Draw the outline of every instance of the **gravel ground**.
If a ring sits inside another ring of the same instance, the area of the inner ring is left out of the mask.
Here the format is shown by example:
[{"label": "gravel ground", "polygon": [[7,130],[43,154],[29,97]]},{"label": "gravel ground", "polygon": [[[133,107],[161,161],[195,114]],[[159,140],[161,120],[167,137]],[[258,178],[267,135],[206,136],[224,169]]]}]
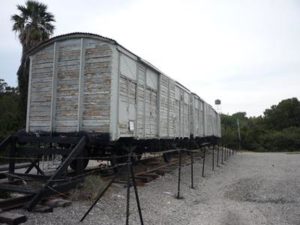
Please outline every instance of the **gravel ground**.
[{"label": "gravel ground", "polygon": [[[220,224],[229,225],[259,225],[263,224],[270,225],[300,225],[300,154],[272,153],[256,153],[244,152],[235,155],[214,171],[211,170],[211,159],[206,160],[206,177],[201,179],[201,164],[198,160],[195,165],[195,189],[190,189],[190,166],[185,166],[182,170],[183,179],[181,188],[183,199],[178,200],[174,197],[177,190],[177,170],[169,173],[139,188],[139,192],[144,220],[144,224],[152,224],[159,225],[163,224],[196,225],[216,225]],[[99,224],[125,224],[126,189],[119,185],[114,185],[98,203],[83,223],[79,223],[80,219],[91,204],[91,202],[73,202],[72,206],[65,208],[56,208],[53,213],[42,214],[38,213],[30,213],[18,210],[28,216],[27,224]],[[132,189],[131,198],[131,205],[130,224],[140,224],[133,191]]]}]

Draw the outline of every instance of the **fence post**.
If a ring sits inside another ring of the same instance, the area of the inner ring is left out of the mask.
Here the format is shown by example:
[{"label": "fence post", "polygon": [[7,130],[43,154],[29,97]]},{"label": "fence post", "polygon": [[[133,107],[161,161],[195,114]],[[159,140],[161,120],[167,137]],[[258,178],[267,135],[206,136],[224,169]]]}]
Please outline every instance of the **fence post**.
[{"label": "fence post", "polygon": [[215,145],[213,145],[212,152],[212,169],[214,172],[214,164],[215,158],[214,160],[215,156],[214,158]]},{"label": "fence post", "polygon": [[193,167],[194,160],[193,157],[193,151],[190,152],[191,160],[191,188],[194,189],[194,183],[193,176],[194,178]]},{"label": "fence post", "polygon": [[219,144],[217,147],[217,167],[219,167]]},{"label": "fence post", "polygon": [[181,178],[181,160],[182,156],[181,149],[179,149],[179,158],[178,173],[178,186],[177,195],[177,199],[183,198],[180,196],[180,192]]},{"label": "fence post", "polygon": [[203,160],[202,173],[202,177],[204,177],[205,163],[206,149],[206,147],[204,147],[204,151]]}]

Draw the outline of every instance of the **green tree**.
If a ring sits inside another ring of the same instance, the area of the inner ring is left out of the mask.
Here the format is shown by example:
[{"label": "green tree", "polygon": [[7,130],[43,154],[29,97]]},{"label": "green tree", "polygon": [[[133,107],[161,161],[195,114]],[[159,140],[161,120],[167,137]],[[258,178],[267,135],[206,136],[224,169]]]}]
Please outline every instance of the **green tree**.
[{"label": "green tree", "polygon": [[296,98],[284,99],[276,105],[273,105],[270,109],[266,109],[263,116],[247,118],[245,113],[239,112],[232,115],[221,115],[222,127],[222,139],[223,143],[232,148],[237,148],[238,144],[237,127],[237,118],[240,122],[241,140],[241,145],[242,149],[258,151],[291,151],[300,150],[300,101]]},{"label": "green tree", "polygon": [[0,133],[0,141],[6,137],[7,136],[21,128],[20,118],[19,107],[18,109],[19,96],[18,91],[17,93],[16,88],[8,86],[6,82],[2,79],[0,79]]},{"label": "green tree", "polygon": [[52,24],[55,20],[53,14],[47,12],[47,6],[44,4],[36,1],[28,0],[25,4],[25,6],[21,5],[16,5],[19,12],[19,14],[12,15],[11,19],[13,23],[13,27],[12,30],[18,33],[20,42],[22,46],[22,53],[21,64],[17,72],[18,80],[18,85],[20,93],[20,107],[22,114],[23,121],[26,116],[26,107],[28,86],[29,66],[29,60],[27,56],[27,51],[36,46],[40,43],[50,38],[53,33],[54,29],[54,25]]},{"label": "green tree", "polygon": [[286,99],[281,101],[278,105],[272,105],[270,109],[266,109],[264,113],[265,125],[266,123],[267,128],[271,129],[280,130],[294,126],[295,127],[300,127],[300,103],[298,99],[296,98],[289,98],[291,99]]},{"label": "green tree", "polygon": [[7,87],[7,83],[2,79],[0,79],[0,94],[5,92],[5,91]]}]

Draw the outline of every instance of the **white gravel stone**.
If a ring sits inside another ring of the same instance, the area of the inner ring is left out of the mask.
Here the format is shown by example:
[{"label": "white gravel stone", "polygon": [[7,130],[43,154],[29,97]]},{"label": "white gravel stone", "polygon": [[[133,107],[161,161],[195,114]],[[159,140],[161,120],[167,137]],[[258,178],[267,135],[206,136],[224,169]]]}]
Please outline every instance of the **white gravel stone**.
[{"label": "white gravel stone", "polygon": [[[144,186],[138,188],[145,225],[165,225],[169,224],[190,225],[264,225],[300,225],[300,154],[272,153],[254,153],[244,152],[235,155],[219,168],[211,171],[211,160],[209,156],[206,162],[206,178],[201,177],[202,162],[197,161],[194,166],[195,182],[196,189],[190,189],[190,166],[185,166],[182,170],[182,179],[181,192],[183,199],[179,200],[174,197],[177,192],[177,174],[176,170],[149,183]],[[24,224],[43,224],[47,225],[56,224],[80,224],[84,225],[91,224],[103,224],[108,225],[125,224],[126,189],[121,185],[113,185],[111,189],[96,205],[84,222],[80,223],[80,219],[91,204],[91,202],[74,202],[70,207],[54,209],[53,213],[44,214],[38,213],[29,213],[22,210],[16,210],[28,215],[28,221]],[[133,189],[132,187],[131,196],[130,224],[140,224]]]}]

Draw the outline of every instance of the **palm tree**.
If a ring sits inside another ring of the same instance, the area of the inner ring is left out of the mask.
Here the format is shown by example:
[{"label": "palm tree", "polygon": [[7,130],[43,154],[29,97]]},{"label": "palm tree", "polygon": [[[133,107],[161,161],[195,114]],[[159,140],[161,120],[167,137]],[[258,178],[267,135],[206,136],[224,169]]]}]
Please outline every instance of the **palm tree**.
[{"label": "palm tree", "polygon": [[18,84],[20,93],[21,101],[20,107],[25,120],[26,112],[27,91],[28,87],[29,61],[27,55],[28,50],[36,46],[40,43],[50,38],[54,30],[54,26],[51,22],[55,22],[54,17],[52,13],[47,12],[47,5],[40,3],[36,1],[28,0],[25,4],[25,6],[21,5],[17,5],[17,10],[18,8],[20,15],[16,14],[11,17],[11,19],[13,22],[13,26],[12,30],[18,33],[20,42],[22,45],[22,55],[21,64],[19,68],[17,73],[18,79]]}]

